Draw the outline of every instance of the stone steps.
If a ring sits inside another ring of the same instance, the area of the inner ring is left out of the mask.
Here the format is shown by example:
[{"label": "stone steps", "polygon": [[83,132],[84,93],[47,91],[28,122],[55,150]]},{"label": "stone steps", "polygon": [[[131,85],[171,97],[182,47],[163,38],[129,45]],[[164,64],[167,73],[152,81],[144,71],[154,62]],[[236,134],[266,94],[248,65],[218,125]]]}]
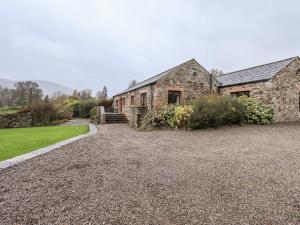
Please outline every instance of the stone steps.
[{"label": "stone steps", "polygon": [[128,122],[127,118],[125,114],[117,113],[108,113],[104,114],[106,115],[106,123],[126,123]]}]

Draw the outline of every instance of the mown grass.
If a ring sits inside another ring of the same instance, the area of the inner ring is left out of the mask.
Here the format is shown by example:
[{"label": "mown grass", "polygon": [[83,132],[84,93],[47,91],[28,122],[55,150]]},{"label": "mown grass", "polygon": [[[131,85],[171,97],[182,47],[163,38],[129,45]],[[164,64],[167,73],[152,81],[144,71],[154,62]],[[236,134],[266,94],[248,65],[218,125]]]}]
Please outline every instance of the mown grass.
[{"label": "mown grass", "polygon": [[21,108],[19,107],[0,107],[0,115],[12,114],[18,112],[18,110]]},{"label": "mown grass", "polygon": [[89,129],[88,125],[79,125],[75,126],[59,126],[45,127],[23,128],[0,129],[0,161],[2,161],[22,154],[27,153],[40,148],[48,146],[69,138],[82,134],[87,133]]}]

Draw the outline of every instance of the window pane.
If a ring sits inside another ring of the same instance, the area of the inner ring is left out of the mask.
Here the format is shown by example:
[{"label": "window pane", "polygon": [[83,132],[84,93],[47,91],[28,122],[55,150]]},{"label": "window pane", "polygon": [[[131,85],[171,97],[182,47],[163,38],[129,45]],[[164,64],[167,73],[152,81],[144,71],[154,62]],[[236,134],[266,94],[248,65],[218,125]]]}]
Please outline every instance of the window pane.
[{"label": "window pane", "polygon": [[232,92],[230,93],[232,97],[239,97],[244,95],[250,97],[250,95],[249,91],[242,91],[240,92]]},{"label": "window pane", "polygon": [[141,106],[147,106],[147,93],[142,93],[140,96],[140,100]]},{"label": "window pane", "polygon": [[180,92],[176,91],[169,91],[168,94],[168,104],[174,104],[179,105],[180,103]]}]

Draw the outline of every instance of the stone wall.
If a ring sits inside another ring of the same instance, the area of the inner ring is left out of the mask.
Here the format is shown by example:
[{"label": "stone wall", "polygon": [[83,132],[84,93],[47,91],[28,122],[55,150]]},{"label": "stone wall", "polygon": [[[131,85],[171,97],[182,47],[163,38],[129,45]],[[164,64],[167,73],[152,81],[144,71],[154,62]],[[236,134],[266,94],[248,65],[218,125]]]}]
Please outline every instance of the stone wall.
[{"label": "stone wall", "polygon": [[229,94],[233,92],[249,91],[250,96],[259,100],[273,108],[274,112],[274,121],[277,122],[300,121],[300,108],[299,104],[300,96],[300,60],[296,59],[290,64],[281,71],[274,77],[268,81],[235,86],[229,87],[224,87],[220,89],[220,94]]},{"label": "stone wall", "polygon": [[138,128],[140,125],[141,121],[148,110],[147,107],[130,107],[130,113],[128,115],[129,126],[134,128]]},{"label": "stone wall", "polygon": [[[125,105],[122,106],[122,112],[126,114],[128,116],[131,111],[131,107],[140,107],[141,105],[141,94],[145,93],[147,94],[146,105],[147,108],[150,109],[152,108],[151,103],[151,88],[153,88],[154,87],[150,85],[146,86],[141,88],[122,95],[118,96],[114,98],[114,108],[117,109],[115,112],[120,112],[120,106],[122,97],[123,98],[125,98]],[[134,104],[131,104],[131,96],[134,96]],[[120,101],[119,102],[117,107],[115,104],[116,104],[116,100]]]},{"label": "stone wall", "polygon": [[0,128],[18,128],[31,127],[32,125],[32,117],[30,113],[14,113],[16,114],[12,114],[0,115]]},{"label": "stone wall", "polygon": [[[114,96],[114,104],[115,112],[120,112],[121,99],[125,97],[125,105],[122,106],[123,110],[121,111],[126,114],[128,118],[131,111],[131,107],[141,106],[141,99],[140,99],[142,92],[147,94],[146,108],[151,109],[168,103],[168,91],[180,91],[181,93],[180,101],[182,105],[183,104],[192,99],[202,95],[217,94],[217,89],[218,83],[216,79],[210,76],[209,72],[204,69],[196,60],[191,60],[186,63],[182,64],[179,69],[175,70],[153,84],[146,86],[119,96]],[[134,96],[134,104],[131,104],[131,96]],[[210,79],[212,79],[212,87],[210,87]],[[118,100],[118,107],[116,104],[116,100]]]},{"label": "stone wall", "polygon": [[[196,60],[192,60],[182,65],[179,69],[172,72],[167,76],[157,81],[157,82],[154,86],[154,96],[153,103],[154,107],[160,106],[168,103],[168,91],[180,91],[181,96],[180,100],[182,105],[189,101],[200,96],[208,95],[213,94],[217,94],[218,81],[215,78],[211,77],[210,73],[201,66]],[[209,86],[212,81],[212,87]]]}]

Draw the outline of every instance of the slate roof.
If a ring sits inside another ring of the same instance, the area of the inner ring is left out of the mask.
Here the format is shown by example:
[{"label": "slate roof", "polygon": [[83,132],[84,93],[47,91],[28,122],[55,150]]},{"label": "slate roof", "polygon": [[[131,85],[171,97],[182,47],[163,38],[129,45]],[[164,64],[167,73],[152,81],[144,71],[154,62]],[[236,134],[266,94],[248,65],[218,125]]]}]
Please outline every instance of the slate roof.
[{"label": "slate roof", "polygon": [[195,59],[191,59],[191,60],[185,62],[179,65],[165,71],[159,74],[145,80],[136,84],[136,85],[121,92],[113,96],[116,96],[124,94],[137,89],[147,86],[154,83],[160,79],[164,77],[170,73],[178,69],[179,68],[183,65]]},{"label": "slate roof", "polygon": [[275,76],[278,73],[285,67],[298,57],[294,57],[292,58],[291,58],[275,62],[258,66],[246,69],[233,72],[217,76],[216,77],[219,82],[221,87],[227,86],[231,86],[235,85],[268,80]]}]

